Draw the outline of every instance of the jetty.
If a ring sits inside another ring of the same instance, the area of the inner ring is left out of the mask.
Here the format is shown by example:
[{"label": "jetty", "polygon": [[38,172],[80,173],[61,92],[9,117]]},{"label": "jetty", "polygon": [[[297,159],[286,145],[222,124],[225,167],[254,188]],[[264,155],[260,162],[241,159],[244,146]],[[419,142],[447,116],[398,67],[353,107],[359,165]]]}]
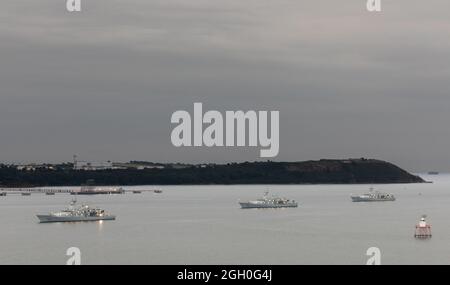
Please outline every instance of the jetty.
[{"label": "jetty", "polygon": [[[153,189],[127,190],[121,187],[82,187],[78,189],[70,188],[56,188],[50,187],[52,188],[0,188],[0,197],[10,195],[15,195],[28,196],[36,194],[41,194],[49,196],[52,196],[56,194],[84,195],[102,195],[110,194],[108,195],[121,194],[132,193],[136,194],[145,192],[154,193],[159,193],[163,192],[160,189],[155,190]],[[162,192],[156,192],[157,191],[161,191]]]}]

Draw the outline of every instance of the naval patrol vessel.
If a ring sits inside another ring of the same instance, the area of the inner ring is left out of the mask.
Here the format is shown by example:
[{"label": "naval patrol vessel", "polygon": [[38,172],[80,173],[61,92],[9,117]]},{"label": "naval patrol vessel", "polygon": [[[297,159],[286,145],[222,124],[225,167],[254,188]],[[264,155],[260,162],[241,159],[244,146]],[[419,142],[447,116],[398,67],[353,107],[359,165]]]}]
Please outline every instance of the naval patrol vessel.
[{"label": "naval patrol vessel", "polygon": [[255,200],[244,202],[239,202],[240,205],[242,209],[261,208],[287,208],[298,207],[298,203],[296,201],[283,198],[281,198],[274,196],[270,197],[268,196],[268,192],[265,192],[264,196],[262,198]]},{"label": "naval patrol vessel", "polygon": [[45,215],[36,215],[41,223],[64,222],[71,222],[94,221],[111,220],[115,220],[116,216],[110,214],[101,209],[97,208],[93,208],[87,205],[76,206],[76,200],[72,200],[70,206],[66,209],[59,212],[55,212]]},{"label": "naval patrol vessel", "polygon": [[396,199],[394,195],[377,191],[373,191],[372,187],[368,193],[360,195],[351,195],[351,198],[353,202],[374,202],[391,201],[395,201]]}]

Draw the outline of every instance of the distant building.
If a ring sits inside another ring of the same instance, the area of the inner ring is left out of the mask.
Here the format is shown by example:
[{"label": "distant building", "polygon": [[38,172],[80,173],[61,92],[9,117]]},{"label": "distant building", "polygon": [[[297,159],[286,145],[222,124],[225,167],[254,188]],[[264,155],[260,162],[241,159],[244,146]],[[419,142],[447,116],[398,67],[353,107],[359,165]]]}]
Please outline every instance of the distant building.
[{"label": "distant building", "polygon": [[17,170],[21,171],[25,170],[28,171],[32,171],[36,170],[36,166],[28,165],[17,165],[16,168]]},{"label": "distant building", "polygon": [[141,166],[137,166],[136,169],[138,170],[153,169],[163,169],[166,167],[159,165],[139,165]]},{"label": "distant building", "polygon": [[103,170],[114,169],[112,162],[93,162],[77,161],[74,165],[74,170]]},{"label": "distant building", "polygon": [[73,169],[76,170],[87,170],[91,171],[100,170],[106,170],[115,169],[112,162],[111,161],[103,162],[97,162],[79,161],[76,156],[74,156]]},{"label": "distant building", "polygon": [[39,169],[50,170],[55,170],[55,168],[53,165],[47,164],[27,164],[25,165],[14,165],[15,168],[20,171],[34,171]]},{"label": "distant building", "polygon": [[184,169],[192,167],[192,165],[184,164],[169,164],[170,168],[175,169]]}]

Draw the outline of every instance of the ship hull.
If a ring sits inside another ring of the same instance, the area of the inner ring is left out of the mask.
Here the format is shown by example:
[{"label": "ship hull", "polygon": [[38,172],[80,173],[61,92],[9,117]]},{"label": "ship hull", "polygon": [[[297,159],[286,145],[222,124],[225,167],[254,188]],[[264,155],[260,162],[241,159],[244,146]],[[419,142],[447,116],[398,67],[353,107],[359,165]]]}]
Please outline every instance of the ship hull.
[{"label": "ship hull", "polygon": [[37,215],[38,219],[39,219],[40,223],[47,223],[68,222],[87,222],[96,221],[111,220],[115,220],[116,216],[91,217],[60,217],[49,215]]},{"label": "ship hull", "polygon": [[395,201],[395,198],[383,199],[371,198],[355,197],[351,197],[352,201],[355,202],[382,202],[391,201]]},{"label": "ship hull", "polygon": [[69,194],[74,195],[107,195],[120,194],[124,194],[124,192],[110,191],[84,191],[82,192],[72,192]]},{"label": "ship hull", "polygon": [[251,209],[274,208],[294,208],[298,207],[298,205],[297,203],[285,204],[278,204],[280,205],[272,204],[258,204],[246,202],[241,202],[239,203],[242,209]]}]

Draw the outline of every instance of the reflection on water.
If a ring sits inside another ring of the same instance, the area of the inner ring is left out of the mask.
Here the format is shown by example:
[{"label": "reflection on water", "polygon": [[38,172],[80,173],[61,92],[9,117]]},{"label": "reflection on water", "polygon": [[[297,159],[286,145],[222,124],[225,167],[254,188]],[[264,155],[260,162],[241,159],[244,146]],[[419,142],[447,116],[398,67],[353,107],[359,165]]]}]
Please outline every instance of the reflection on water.
[{"label": "reflection on water", "polygon": [[[75,223],[39,224],[35,215],[64,208],[70,200],[70,195],[58,194],[54,196],[36,195],[25,197],[11,195],[0,198],[0,264],[66,264],[66,249],[73,246],[79,247],[82,253],[82,264],[365,264],[367,260],[366,250],[371,247],[379,247],[383,264],[450,264],[450,206],[450,175],[435,176],[425,176],[426,180],[436,180],[433,184],[387,185],[375,185],[375,189],[393,194],[398,198],[396,202],[376,203],[352,203],[349,195],[367,192],[371,185],[211,186],[176,186],[164,187],[164,193],[157,195],[148,193],[111,196],[97,196],[79,197],[80,202],[103,208],[117,216],[117,221],[110,221]],[[290,209],[241,210],[237,201],[258,198],[265,191],[299,201],[299,207]],[[433,228],[433,237],[427,241],[413,239],[415,225],[423,213],[427,215],[427,219]],[[147,187],[128,187],[129,190]]]},{"label": "reflection on water", "polygon": [[98,232],[101,232],[103,228],[103,222],[105,222],[101,220],[96,222],[98,225]]}]

